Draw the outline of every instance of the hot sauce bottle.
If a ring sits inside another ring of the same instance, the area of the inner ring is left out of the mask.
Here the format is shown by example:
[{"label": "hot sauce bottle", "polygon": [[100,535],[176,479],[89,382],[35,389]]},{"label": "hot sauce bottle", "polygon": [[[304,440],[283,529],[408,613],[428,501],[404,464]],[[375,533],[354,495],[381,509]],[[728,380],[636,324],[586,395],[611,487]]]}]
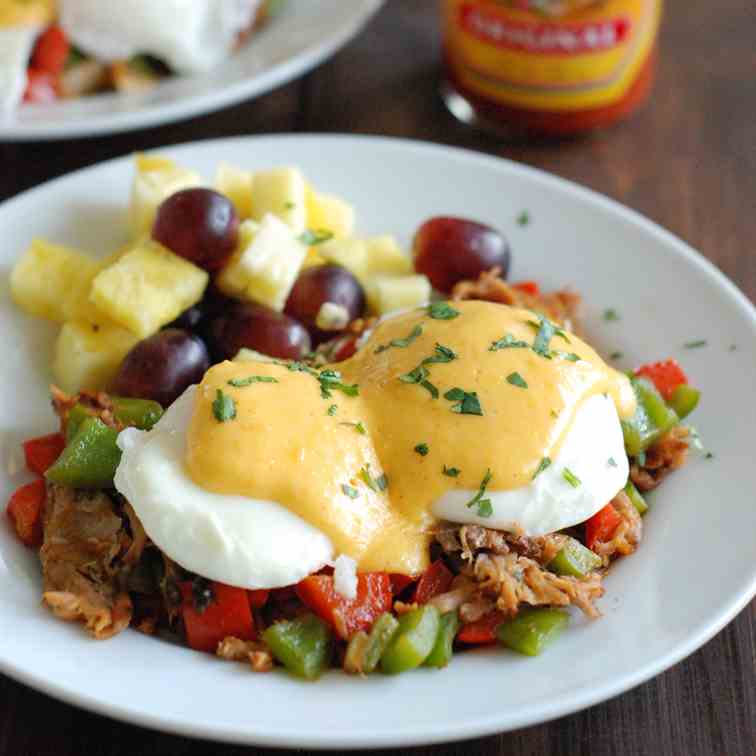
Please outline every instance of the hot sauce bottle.
[{"label": "hot sauce bottle", "polygon": [[528,133],[556,136],[575,135],[612,124],[630,115],[647,100],[654,79],[657,57],[657,42],[663,0],[442,0],[444,63],[443,97],[452,113],[461,120],[505,134]]}]

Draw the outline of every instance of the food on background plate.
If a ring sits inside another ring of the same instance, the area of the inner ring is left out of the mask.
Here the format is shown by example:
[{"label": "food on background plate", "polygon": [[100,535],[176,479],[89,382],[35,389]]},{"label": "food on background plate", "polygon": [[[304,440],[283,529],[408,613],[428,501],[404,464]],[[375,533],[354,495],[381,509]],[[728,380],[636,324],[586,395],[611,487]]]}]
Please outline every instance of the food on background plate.
[{"label": "food on background plate", "polygon": [[512,252],[504,236],[489,226],[449,215],[427,220],[416,232],[410,257],[391,236],[355,236],[355,212],[346,202],[313,187],[296,167],[252,172],[220,165],[212,190],[200,177],[163,157],[139,156],[131,196],[131,242],[101,260],[42,240],[34,241],[11,272],[11,295],[26,312],[62,324],[53,362],[52,399],[61,430],[23,445],[28,468],[39,477],[16,491],[6,509],[20,540],[39,551],[44,580],[43,600],[59,618],[82,623],[95,638],[108,638],[131,625],[144,632],[178,634],[189,646],[265,671],[278,664],[309,680],[333,665],[360,674],[446,666],[456,650],[498,642],[522,654],[537,655],[568,625],[570,605],[593,619],[604,575],[616,558],[633,553],[641,542],[647,493],[684,463],[694,436],[682,422],[700,399],[676,361],[648,363],[629,375],[613,369],[578,334],[578,295],[566,290],[544,293],[536,281],[506,282]]},{"label": "food on background plate", "polygon": [[45,103],[110,90],[125,92],[147,90],[170,74],[189,75],[209,70],[230,56],[281,3],[273,0],[84,0],[4,0],[0,5],[0,114],[12,112],[21,102]]}]

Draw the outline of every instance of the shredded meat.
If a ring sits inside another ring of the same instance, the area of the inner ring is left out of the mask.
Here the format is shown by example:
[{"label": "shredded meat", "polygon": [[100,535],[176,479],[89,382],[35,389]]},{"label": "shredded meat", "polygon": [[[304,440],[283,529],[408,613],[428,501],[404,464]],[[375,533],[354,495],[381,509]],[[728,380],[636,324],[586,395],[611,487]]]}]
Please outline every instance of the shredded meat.
[{"label": "shredded meat", "polygon": [[578,331],[577,314],[581,300],[581,296],[568,290],[561,290],[535,296],[507,284],[500,276],[501,271],[498,267],[480,274],[479,279],[461,281],[454,286],[452,293],[452,300],[484,300],[533,310],[541,313],[556,323],[572,331]]},{"label": "shredded meat", "polygon": [[685,464],[689,448],[688,438],[689,434],[689,428],[679,425],[674,427],[666,433],[646,452],[645,462],[642,467],[637,464],[632,465],[630,475],[633,482],[640,491],[645,492],[656,488],[669,473]]},{"label": "shredded meat", "polygon": [[142,555],[148,540],[146,533],[142,524],[131,505],[127,501],[123,506],[123,510],[127,517],[130,525],[132,541],[129,548],[123,557],[123,563],[127,565],[134,565],[138,563]]},{"label": "shredded meat", "polygon": [[44,581],[43,600],[59,618],[69,621],[82,621],[89,632],[97,639],[109,638],[127,627],[132,615],[132,605],[128,594],[120,589],[119,573],[121,566],[118,557],[130,543],[113,501],[104,492],[76,490],[64,486],[50,485],[47,492],[43,518],[44,542],[40,552]]},{"label": "shredded meat", "polygon": [[611,540],[607,542],[596,542],[593,546],[594,551],[602,557],[604,565],[608,565],[612,557],[629,555],[635,551],[642,538],[642,519],[636,508],[622,490],[611,502],[622,518],[613,535]]},{"label": "shredded meat", "polygon": [[255,672],[267,672],[273,668],[273,658],[268,648],[264,643],[257,641],[246,641],[232,636],[228,636],[218,644],[216,654],[221,658],[231,661],[248,662]]},{"label": "shredded meat", "polygon": [[68,415],[71,409],[77,404],[83,405],[91,415],[97,417],[110,427],[121,430],[124,426],[115,419],[112,401],[108,394],[104,392],[82,392],[71,396],[53,384],[50,388],[53,408],[58,416],[61,423],[61,430],[65,434]]}]

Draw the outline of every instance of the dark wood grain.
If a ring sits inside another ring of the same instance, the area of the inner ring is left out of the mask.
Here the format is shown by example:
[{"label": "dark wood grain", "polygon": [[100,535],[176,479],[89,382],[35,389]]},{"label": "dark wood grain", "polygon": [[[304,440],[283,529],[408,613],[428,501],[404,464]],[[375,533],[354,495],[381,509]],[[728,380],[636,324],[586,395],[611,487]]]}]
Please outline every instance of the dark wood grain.
[{"label": "dark wood grain", "polygon": [[[287,131],[335,131],[382,134],[430,140],[502,155],[571,178],[633,207],[687,240],[729,275],[753,301],[756,297],[756,10],[749,0],[669,0],[662,38],[662,58],[654,102],[630,122],[590,138],[560,143],[502,143],[457,124],[446,112],[436,93],[439,60],[436,0],[390,0],[386,8],[359,38],[309,77],[255,100],[209,116],[133,134],[73,142],[0,146],[0,200],[57,175],[117,155],[172,143],[236,134]],[[636,756],[752,756],[756,751],[756,604],[751,604],[722,632],[691,657],[654,680],[618,698],[561,720],[497,737],[412,751],[435,756],[461,754]],[[202,743],[120,724],[70,707],[0,676],[0,756],[111,756],[172,754],[233,756],[268,751]]]}]

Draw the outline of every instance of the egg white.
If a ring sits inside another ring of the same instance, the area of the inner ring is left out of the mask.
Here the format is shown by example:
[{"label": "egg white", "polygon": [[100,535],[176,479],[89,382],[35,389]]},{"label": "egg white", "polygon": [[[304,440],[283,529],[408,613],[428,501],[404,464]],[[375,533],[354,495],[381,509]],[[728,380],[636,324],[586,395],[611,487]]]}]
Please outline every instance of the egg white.
[{"label": "egg white", "polygon": [[40,29],[33,27],[11,27],[0,29],[0,115],[12,112],[22,101],[27,82],[27,67],[30,55]]},{"label": "egg white", "polygon": [[[486,491],[484,498],[491,501],[492,515],[484,518],[477,515],[477,506],[467,506],[477,492],[463,489],[448,491],[433,504],[433,514],[438,518],[465,524],[476,524],[491,528],[517,532],[521,530],[528,536],[541,536],[583,522],[605,506],[624,486],[628,478],[629,468],[621,427],[614,402],[602,394],[590,397],[579,406],[558,452],[550,466],[524,487],[503,491]],[[573,487],[563,475],[566,468],[580,480],[580,485]]]},{"label": "egg white", "polygon": [[260,0],[59,0],[60,23],[72,41],[83,51],[103,61],[123,60],[138,54],[150,54],[162,60],[178,73],[194,73],[208,70],[230,55],[234,48],[239,33],[248,28],[255,16]]},{"label": "egg white", "polygon": [[192,481],[185,468],[186,439],[196,388],[191,386],[168,410],[152,430],[145,432],[130,428],[119,434],[118,444],[123,453],[115,478],[115,488],[128,499],[152,541],[170,558],[186,569],[208,578],[243,588],[274,588],[293,584],[331,562],[334,555],[332,543],[326,535],[278,503],[241,496],[222,495],[205,490]]}]

